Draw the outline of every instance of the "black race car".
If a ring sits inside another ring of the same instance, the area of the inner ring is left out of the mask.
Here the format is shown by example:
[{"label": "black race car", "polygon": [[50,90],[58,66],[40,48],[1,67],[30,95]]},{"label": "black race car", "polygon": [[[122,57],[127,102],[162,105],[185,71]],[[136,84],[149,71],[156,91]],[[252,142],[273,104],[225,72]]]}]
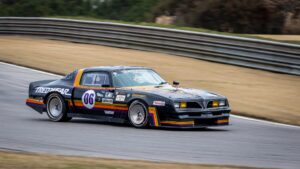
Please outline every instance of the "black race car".
[{"label": "black race car", "polygon": [[178,82],[174,82],[171,86],[157,74],[154,70],[143,67],[115,66],[107,66],[102,67],[94,67],[77,70],[58,80],[48,80],[33,82],[29,84],[29,97],[25,103],[40,113],[46,112],[50,120],[55,121],[70,121],[73,117],[90,118],[95,118],[110,122],[129,123],[138,128],[147,126],[164,127],[179,127],[186,128],[228,125],[230,109],[228,101],[226,97],[213,93],[201,90],[195,89],[180,88]]}]

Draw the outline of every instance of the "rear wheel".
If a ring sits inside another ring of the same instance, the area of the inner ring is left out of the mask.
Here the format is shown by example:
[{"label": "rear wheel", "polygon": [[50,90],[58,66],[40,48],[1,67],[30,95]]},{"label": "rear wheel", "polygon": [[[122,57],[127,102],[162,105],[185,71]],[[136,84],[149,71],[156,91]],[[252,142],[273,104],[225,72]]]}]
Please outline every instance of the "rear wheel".
[{"label": "rear wheel", "polygon": [[130,105],[128,113],[128,117],[130,122],[133,126],[138,128],[142,128],[146,126],[147,126],[148,122],[148,115],[147,106],[143,103],[139,101],[135,101]]},{"label": "rear wheel", "polygon": [[62,121],[67,121],[71,120],[71,117],[67,117],[67,108],[63,98],[60,94],[56,93],[53,93],[48,97],[46,105],[47,109],[47,114],[50,120],[53,121],[57,122]]}]

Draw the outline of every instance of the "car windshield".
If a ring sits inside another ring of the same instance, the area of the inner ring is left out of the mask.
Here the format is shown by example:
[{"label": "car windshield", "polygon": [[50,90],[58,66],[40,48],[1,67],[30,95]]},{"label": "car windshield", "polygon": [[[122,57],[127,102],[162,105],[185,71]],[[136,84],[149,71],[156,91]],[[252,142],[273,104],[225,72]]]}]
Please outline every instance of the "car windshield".
[{"label": "car windshield", "polygon": [[125,87],[140,86],[144,86],[161,85],[166,83],[155,71],[148,69],[136,69],[132,70],[125,70],[114,72],[113,72],[112,76],[115,88],[116,87]]}]

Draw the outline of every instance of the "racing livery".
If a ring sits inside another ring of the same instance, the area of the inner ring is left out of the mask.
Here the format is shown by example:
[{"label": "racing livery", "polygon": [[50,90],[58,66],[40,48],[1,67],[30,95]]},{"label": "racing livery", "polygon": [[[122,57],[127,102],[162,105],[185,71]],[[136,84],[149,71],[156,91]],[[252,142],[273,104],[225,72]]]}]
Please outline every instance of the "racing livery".
[{"label": "racing livery", "polygon": [[77,70],[58,80],[47,80],[32,82],[29,86],[29,97],[26,101],[26,104],[40,113],[46,112],[50,120],[55,121],[70,121],[73,117],[88,118],[93,118],[110,122],[129,123],[138,128],[149,126],[160,127],[200,128],[203,127],[228,125],[230,109],[228,101],[226,97],[210,92],[202,90],[186,88],[180,88],[178,82],[173,82],[173,86],[169,84],[164,80],[152,69],[143,67],[121,66],[103,66],[101,67],[94,67]]}]

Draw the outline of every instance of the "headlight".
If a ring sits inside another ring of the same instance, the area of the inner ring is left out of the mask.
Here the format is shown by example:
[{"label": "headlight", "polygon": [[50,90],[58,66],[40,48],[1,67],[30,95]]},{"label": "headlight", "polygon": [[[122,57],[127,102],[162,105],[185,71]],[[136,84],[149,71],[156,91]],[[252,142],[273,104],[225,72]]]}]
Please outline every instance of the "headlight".
[{"label": "headlight", "polygon": [[219,102],[217,101],[213,101],[212,106],[213,107],[219,107]]},{"label": "headlight", "polygon": [[187,107],[187,103],[185,102],[181,102],[177,103],[174,103],[174,107],[177,108],[186,108]]},{"label": "headlight", "polygon": [[187,103],[185,102],[180,102],[180,108],[186,108],[187,107]]},{"label": "headlight", "polygon": [[225,106],[225,101],[224,100],[219,102],[219,106]]}]

